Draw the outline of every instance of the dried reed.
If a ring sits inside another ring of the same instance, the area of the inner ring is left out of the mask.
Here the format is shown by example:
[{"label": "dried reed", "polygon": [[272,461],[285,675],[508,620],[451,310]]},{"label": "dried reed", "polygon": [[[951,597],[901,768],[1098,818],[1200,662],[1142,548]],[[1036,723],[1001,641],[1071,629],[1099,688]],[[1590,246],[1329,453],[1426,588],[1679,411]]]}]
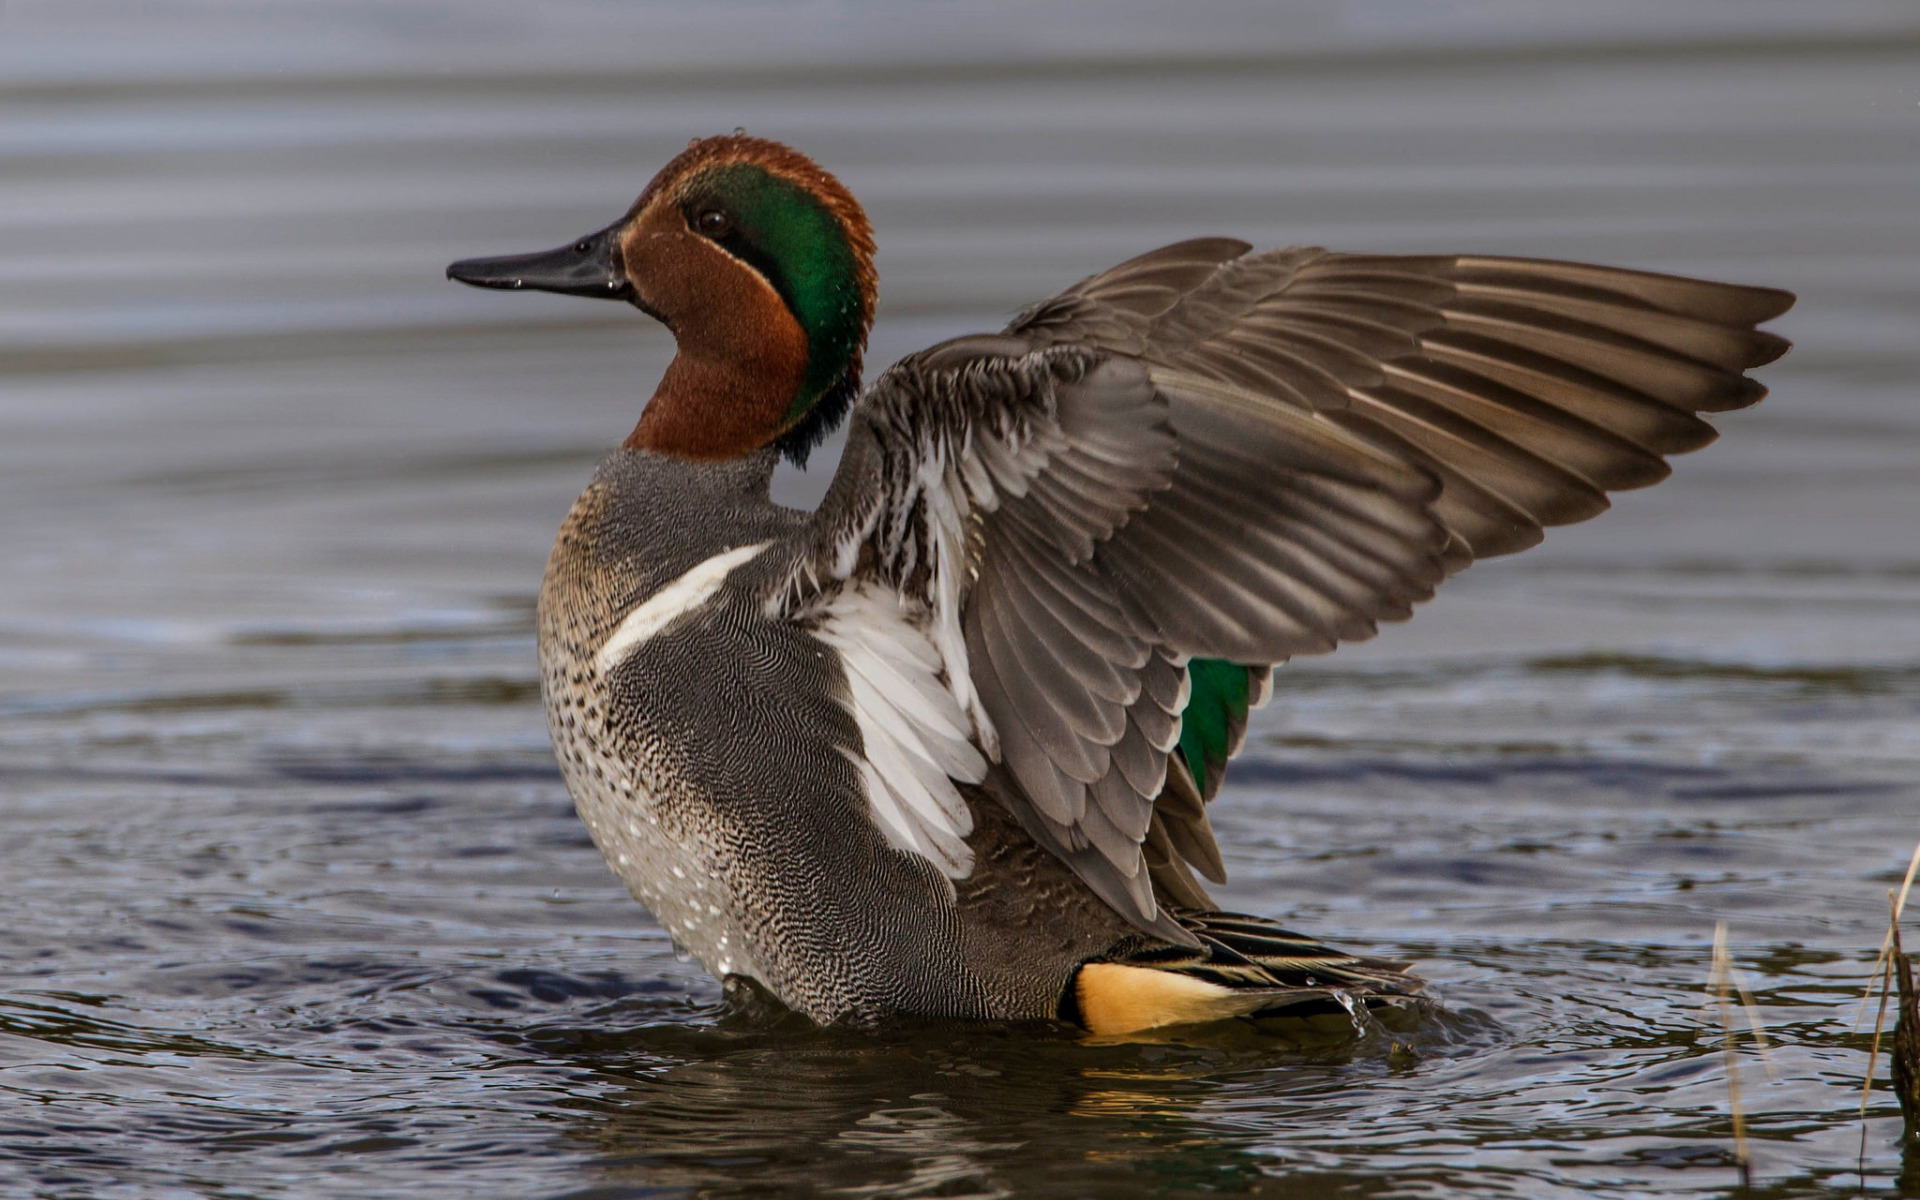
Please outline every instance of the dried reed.
[{"label": "dried reed", "polygon": [[1708,987],[1719,1015],[1734,1143],[1734,1153],[1743,1191],[1752,1188],[1752,1161],[1736,1046],[1735,1002],[1744,1011],[1753,1041],[1770,1076],[1775,1073],[1768,1053],[1768,1041],[1756,1001],[1742,974],[1734,964],[1729,950],[1726,922],[1716,923]]},{"label": "dried reed", "polygon": [[1920,1015],[1911,978],[1911,962],[1900,947],[1899,924],[1920,864],[1920,844],[1916,846],[1899,890],[1889,889],[1889,925],[1853,1021],[1856,1028],[1877,985],[1880,991],[1880,1003],[1876,1014],[1858,1112],[1861,1128],[1860,1157],[1863,1179],[1867,1137],[1866,1110],[1870,1098],[1887,1007],[1896,990],[1899,998],[1898,1021],[1895,1028],[1893,1082],[1905,1119],[1904,1138],[1912,1142],[1920,1125],[1920,1059]]}]

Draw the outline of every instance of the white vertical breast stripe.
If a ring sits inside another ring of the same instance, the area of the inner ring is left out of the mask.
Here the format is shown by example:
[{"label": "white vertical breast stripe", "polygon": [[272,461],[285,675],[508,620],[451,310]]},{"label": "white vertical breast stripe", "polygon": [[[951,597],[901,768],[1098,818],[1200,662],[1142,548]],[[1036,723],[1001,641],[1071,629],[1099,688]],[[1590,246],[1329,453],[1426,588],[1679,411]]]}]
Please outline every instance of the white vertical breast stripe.
[{"label": "white vertical breast stripe", "polygon": [[596,668],[604,674],[676,620],[704,604],[718,591],[732,571],[752,560],[772,543],[765,541],[738,547],[706,559],[688,570],[631,611],[602,645],[595,657]]}]

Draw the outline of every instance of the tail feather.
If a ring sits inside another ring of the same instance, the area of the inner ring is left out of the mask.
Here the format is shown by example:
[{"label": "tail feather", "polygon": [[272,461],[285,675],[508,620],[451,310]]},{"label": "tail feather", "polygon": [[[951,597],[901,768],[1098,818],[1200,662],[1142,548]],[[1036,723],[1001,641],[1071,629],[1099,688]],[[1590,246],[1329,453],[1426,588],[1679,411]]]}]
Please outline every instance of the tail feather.
[{"label": "tail feather", "polygon": [[1276,1014],[1304,1015],[1362,1004],[1368,1007],[1406,1003],[1423,989],[1425,981],[1410,973],[1411,963],[1348,954],[1253,915],[1186,911],[1172,914],[1202,944],[1195,949],[1139,937],[1078,970],[1069,996],[1072,1017],[1095,1034],[1126,1034],[1160,1026]]}]

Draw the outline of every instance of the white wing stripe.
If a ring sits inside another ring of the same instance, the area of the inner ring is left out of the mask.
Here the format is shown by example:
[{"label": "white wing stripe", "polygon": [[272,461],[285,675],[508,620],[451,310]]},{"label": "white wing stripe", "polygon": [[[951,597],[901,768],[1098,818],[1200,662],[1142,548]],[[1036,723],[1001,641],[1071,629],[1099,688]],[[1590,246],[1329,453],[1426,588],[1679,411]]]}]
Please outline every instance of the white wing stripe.
[{"label": "white wing stripe", "polygon": [[[946,755],[937,754],[934,747],[925,744],[931,734],[937,741],[939,732],[934,729],[914,729],[911,715],[901,712],[892,700],[857,670],[849,669],[847,673],[856,706],[860,712],[869,716],[907,756],[910,766],[924,764],[925,768],[943,778],[953,774],[941,760],[959,757],[949,747]],[[984,762],[980,771],[959,774],[964,782],[978,782],[984,775]]]},{"label": "white wing stripe", "polygon": [[[938,835],[947,829],[969,821],[958,795],[944,776],[931,770],[930,764],[916,765],[895,739],[883,730],[866,746],[868,757],[896,797],[914,817],[921,833],[928,840],[939,841]],[[936,790],[948,793],[945,799],[935,794]]]},{"label": "white wing stripe", "polygon": [[595,666],[603,675],[676,620],[706,603],[724,584],[729,574],[764,551],[771,542],[764,541],[735,548],[707,559],[691,568],[630,611],[596,653]]},{"label": "white wing stripe", "polygon": [[976,782],[985,777],[987,763],[971,742],[969,719],[938,678],[943,662],[928,638],[893,596],[872,585],[848,588],[828,602],[815,636],[840,657],[847,684],[847,702],[860,732],[863,752],[858,759],[873,821],[891,846],[924,856],[950,879],[964,878],[972,871],[973,855],[964,839],[972,830],[972,815],[955,782]]},{"label": "white wing stripe", "polygon": [[914,823],[909,819],[872,763],[863,759],[858,762],[872,810],[873,818],[888,842],[898,848],[925,854],[925,850],[915,836]]},{"label": "white wing stripe", "polygon": [[917,741],[924,741],[928,760],[953,777],[966,782],[977,782],[985,776],[986,762],[962,735],[967,721],[949,694],[933,685],[930,672],[939,664],[926,664],[922,671],[904,673],[878,656],[854,655],[845,659],[850,678],[860,678],[876,692],[890,698],[891,705],[900,709],[900,715],[918,727]]}]

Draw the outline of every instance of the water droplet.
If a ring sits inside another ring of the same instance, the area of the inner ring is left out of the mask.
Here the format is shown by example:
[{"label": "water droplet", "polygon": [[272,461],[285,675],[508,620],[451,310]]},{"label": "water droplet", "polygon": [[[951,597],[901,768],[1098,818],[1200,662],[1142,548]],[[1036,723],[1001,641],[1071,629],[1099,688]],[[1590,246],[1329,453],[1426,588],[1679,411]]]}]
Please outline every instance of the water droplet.
[{"label": "water droplet", "polygon": [[1335,989],[1332,993],[1333,998],[1348,1012],[1356,1033],[1363,1034],[1368,1030],[1368,1020],[1364,1009],[1350,994],[1343,990]]}]

